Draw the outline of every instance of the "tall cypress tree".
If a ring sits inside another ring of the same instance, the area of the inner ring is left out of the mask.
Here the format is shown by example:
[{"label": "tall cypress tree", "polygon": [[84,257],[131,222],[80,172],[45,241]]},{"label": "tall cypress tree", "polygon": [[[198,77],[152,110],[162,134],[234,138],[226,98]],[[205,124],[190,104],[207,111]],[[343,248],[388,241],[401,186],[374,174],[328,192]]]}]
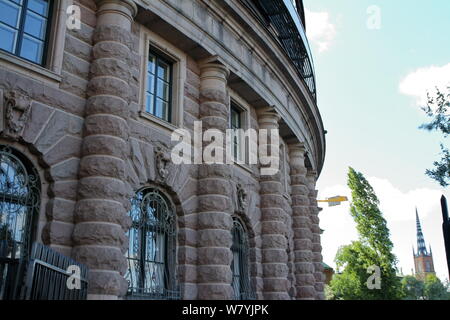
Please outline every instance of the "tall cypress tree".
[{"label": "tall cypress tree", "polygon": [[[352,202],[350,208],[350,212],[355,222],[360,239],[340,248],[336,257],[336,261],[338,268],[344,267],[343,272],[335,276],[330,285],[332,296],[337,299],[400,299],[402,295],[400,280],[396,275],[396,256],[392,253],[393,245],[390,239],[387,224],[379,208],[379,201],[372,187],[361,173],[349,167],[348,178],[348,184],[352,193]],[[372,266],[379,266],[381,285],[380,289],[367,287],[367,283],[371,274],[367,269]]]}]

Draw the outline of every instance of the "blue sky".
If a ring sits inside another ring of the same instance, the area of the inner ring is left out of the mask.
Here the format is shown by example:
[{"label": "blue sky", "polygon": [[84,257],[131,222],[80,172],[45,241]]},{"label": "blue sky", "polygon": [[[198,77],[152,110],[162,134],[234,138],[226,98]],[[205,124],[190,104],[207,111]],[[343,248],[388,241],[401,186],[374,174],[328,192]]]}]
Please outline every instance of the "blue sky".
[{"label": "blue sky", "polygon": [[[426,242],[432,246],[436,271],[441,278],[448,278],[441,228],[442,221],[439,204],[440,194],[446,194],[450,201],[450,193],[428,178],[424,173],[439,156],[439,141],[448,144],[441,135],[420,130],[417,126],[428,120],[419,106],[428,89],[438,86],[450,85],[450,43],[448,33],[450,29],[450,1],[442,0],[425,1],[397,0],[304,0],[307,13],[307,31],[313,52],[317,79],[318,103],[327,133],[327,152],[324,169],[318,182],[319,196],[323,198],[337,194],[350,195],[346,183],[347,167],[351,166],[365,175],[373,185],[380,199],[381,207],[390,227],[395,252],[399,260],[399,266],[405,274],[410,273],[413,266],[412,247],[415,242],[415,206],[418,207]],[[321,226],[325,231],[323,237],[323,252],[325,261],[332,265],[337,248],[358,237],[348,211],[348,203],[338,207],[326,208],[320,213]],[[369,29],[367,22],[379,22],[378,29]]]}]

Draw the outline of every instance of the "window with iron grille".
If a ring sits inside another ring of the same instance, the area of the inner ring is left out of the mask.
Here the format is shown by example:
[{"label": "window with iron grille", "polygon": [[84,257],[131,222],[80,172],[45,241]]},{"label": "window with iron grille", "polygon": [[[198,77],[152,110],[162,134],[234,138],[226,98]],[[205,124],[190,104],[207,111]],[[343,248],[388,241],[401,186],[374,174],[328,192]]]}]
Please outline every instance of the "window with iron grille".
[{"label": "window with iron grille", "polygon": [[40,180],[37,172],[25,157],[14,149],[7,146],[0,145],[0,300],[7,299],[12,299],[20,294],[20,283],[23,266],[23,262],[27,260],[30,254],[35,222],[39,214],[40,200]]},{"label": "window with iron grille", "polygon": [[249,253],[248,236],[241,222],[237,218],[233,218],[233,222],[232,235],[233,241],[231,249],[233,258],[231,265],[232,273],[233,276],[232,285],[234,293],[234,299],[239,300],[248,300],[255,299],[255,296],[251,288],[249,272]]},{"label": "window with iron grille", "polygon": [[12,148],[0,145],[0,251],[1,249],[0,257],[14,259],[18,259],[29,254],[33,233],[33,224],[39,213],[40,197],[40,180],[37,172],[30,164],[26,163],[26,159],[20,154]]},{"label": "window with iron grille", "polygon": [[171,122],[171,116],[172,74],[172,63],[150,50],[147,71],[146,105],[146,112],[166,121]]},{"label": "window with iron grille", "polygon": [[128,298],[133,299],[180,299],[176,276],[176,225],[174,209],[167,196],[155,188],[146,188],[139,191],[133,199],[130,214],[132,225],[128,233],[129,241],[129,247],[127,256],[128,264],[128,271],[125,277],[129,283]]},{"label": "window with iron grille", "polygon": [[0,0],[0,49],[40,65],[45,65],[51,19],[53,0]]}]

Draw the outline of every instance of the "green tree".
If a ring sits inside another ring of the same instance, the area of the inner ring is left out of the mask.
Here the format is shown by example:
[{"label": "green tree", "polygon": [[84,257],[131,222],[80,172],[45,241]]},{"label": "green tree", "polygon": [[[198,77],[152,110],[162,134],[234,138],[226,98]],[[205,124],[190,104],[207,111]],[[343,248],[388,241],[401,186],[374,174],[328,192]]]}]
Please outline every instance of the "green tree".
[{"label": "green tree", "polygon": [[430,274],[425,278],[424,285],[424,293],[425,299],[430,300],[450,300],[450,295],[447,290],[449,289],[440,281],[440,280],[436,275]]},{"label": "green tree", "polygon": [[404,277],[401,281],[402,287],[402,289],[404,293],[404,299],[407,300],[419,300],[424,298],[424,283],[416,278],[416,277],[409,275]]},{"label": "green tree", "polygon": [[404,277],[401,282],[404,295],[404,299],[411,300],[450,300],[450,294],[448,291],[448,284],[443,284],[439,278],[435,275],[430,274],[426,277],[424,281],[418,279],[413,276],[409,275]]},{"label": "green tree", "polygon": [[[450,116],[449,112],[450,106],[450,87],[448,87],[448,93],[446,94],[442,92],[436,87],[436,93],[433,97],[428,93],[428,103],[423,109],[429,118],[433,119],[428,123],[423,124],[418,128],[430,131],[440,131],[446,139],[450,131]],[[449,185],[450,181],[450,153],[448,148],[441,143],[440,145],[441,151],[441,159],[433,163],[435,169],[427,169],[426,174],[431,178],[438,182],[441,186],[445,187]]]},{"label": "green tree", "polygon": [[[392,253],[393,244],[390,239],[386,221],[378,207],[379,201],[372,187],[362,174],[349,167],[348,178],[348,184],[352,193],[352,202],[350,208],[350,212],[355,222],[359,236],[358,240],[340,248],[335,259],[338,271],[331,281],[329,290],[333,299],[365,299],[369,300],[382,299],[386,300],[399,299],[403,296],[400,280],[396,275],[396,258]],[[368,283],[370,274],[367,269],[372,266],[378,266],[380,271],[381,289],[369,288]],[[343,271],[339,273],[342,267]]]}]

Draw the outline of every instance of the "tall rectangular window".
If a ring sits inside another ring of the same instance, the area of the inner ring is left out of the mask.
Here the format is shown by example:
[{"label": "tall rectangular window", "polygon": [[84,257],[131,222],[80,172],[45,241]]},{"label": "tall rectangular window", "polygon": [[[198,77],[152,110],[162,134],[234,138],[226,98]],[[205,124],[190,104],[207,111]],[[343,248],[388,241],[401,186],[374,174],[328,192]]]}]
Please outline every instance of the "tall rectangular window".
[{"label": "tall rectangular window", "polygon": [[238,159],[242,159],[242,154],[241,139],[238,129],[242,129],[242,111],[237,106],[232,103],[231,105],[230,116],[230,128],[234,130],[232,137],[232,146],[233,158],[237,160]]},{"label": "tall rectangular window", "polygon": [[40,65],[45,64],[46,53],[46,49],[48,41],[48,35],[50,27],[50,19],[52,0],[0,0],[0,49]]},{"label": "tall rectangular window", "polygon": [[151,114],[168,122],[171,122],[171,111],[172,77],[172,63],[159,56],[155,53],[150,51],[147,72],[146,104],[146,112]]}]

